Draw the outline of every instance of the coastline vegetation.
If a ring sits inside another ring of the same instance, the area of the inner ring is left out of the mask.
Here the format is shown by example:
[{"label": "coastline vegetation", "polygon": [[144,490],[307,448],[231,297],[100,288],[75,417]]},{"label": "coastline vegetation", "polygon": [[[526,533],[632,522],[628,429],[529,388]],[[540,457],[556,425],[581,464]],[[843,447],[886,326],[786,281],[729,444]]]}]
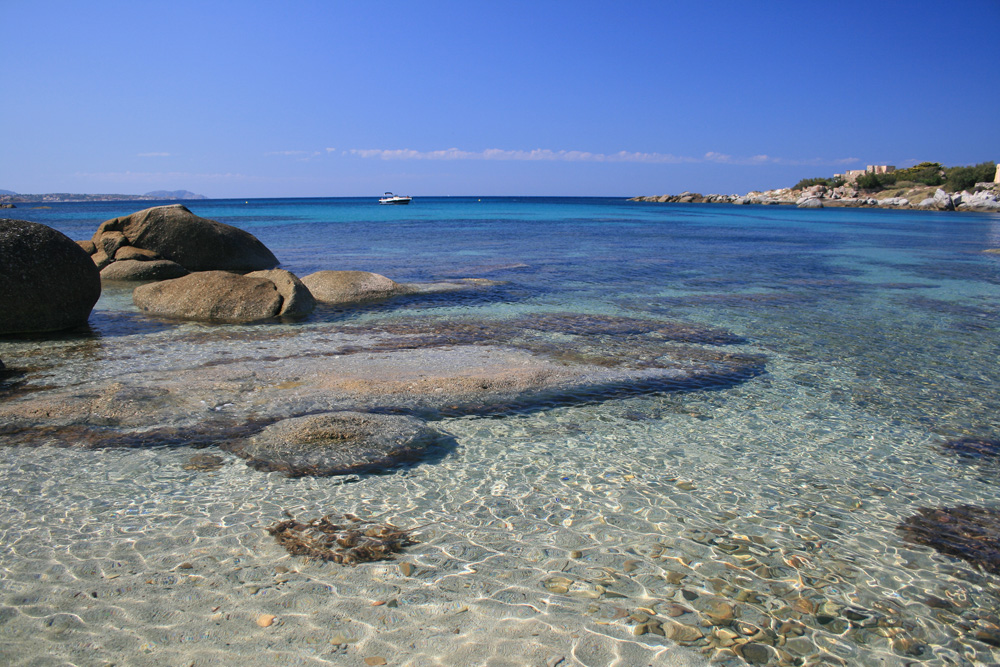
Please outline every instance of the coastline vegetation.
[{"label": "coastline vegetation", "polygon": [[[878,192],[891,187],[939,186],[949,192],[957,192],[973,188],[976,183],[993,181],[996,168],[995,162],[990,161],[968,166],[945,167],[936,162],[923,162],[909,168],[886,173],[865,173],[857,177],[854,183],[859,189],[871,192]],[[843,179],[831,177],[804,178],[792,188],[798,190],[817,185],[824,185],[831,188],[846,184]]]}]

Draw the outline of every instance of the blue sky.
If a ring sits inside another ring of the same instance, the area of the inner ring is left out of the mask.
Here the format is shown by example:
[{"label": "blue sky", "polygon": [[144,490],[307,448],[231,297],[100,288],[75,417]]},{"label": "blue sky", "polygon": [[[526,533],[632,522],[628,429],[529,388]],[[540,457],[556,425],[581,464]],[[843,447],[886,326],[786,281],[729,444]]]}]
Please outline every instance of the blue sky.
[{"label": "blue sky", "polygon": [[630,195],[691,191],[730,193],[792,185],[800,179],[881,162],[903,166],[928,159],[953,166],[1000,159],[1000,0],[942,2],[659,2],[517,1],[491,2],[381,1],[213,2],[0,0],[3,101],[0,105],[0,188],[22,192],[140,193],[158,189],[186,189],[212,197],[373,196],[387,190],[414,195]]}]

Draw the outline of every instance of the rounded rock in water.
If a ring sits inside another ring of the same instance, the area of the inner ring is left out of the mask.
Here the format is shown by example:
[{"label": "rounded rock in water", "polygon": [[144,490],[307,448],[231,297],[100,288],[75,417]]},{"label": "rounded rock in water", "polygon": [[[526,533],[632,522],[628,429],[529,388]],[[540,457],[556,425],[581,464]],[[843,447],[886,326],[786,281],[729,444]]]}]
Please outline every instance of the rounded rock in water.
[{"label": "rounded rock in water", "polygon": [[415,459],[429,447],[442,439],[442,435],[415,417],[342,411],[282,420],[264,429],[258,434],[246,440],[228,444],[225,448],[248,460],[248,465],[259,470],[282,472],[291,477],[311,475],[327,476],[357,473],[390,466],[402,461]]}]

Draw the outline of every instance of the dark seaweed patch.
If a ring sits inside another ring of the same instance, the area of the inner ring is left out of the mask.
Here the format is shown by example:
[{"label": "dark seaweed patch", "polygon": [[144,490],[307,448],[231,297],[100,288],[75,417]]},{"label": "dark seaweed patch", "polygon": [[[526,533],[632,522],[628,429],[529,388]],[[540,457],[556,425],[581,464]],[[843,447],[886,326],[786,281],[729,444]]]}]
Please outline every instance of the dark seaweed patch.
[{"label": "dark seaweed patch", "polygon": [[931,547],[940,553],[959,558],[993,574],[1000,574],[1000,513],[997,509],[967,505],[950,508],[919,508],[916,514],[906,519],[898,527],[906,541]]},{"label": "dark seaweed patch", "polygon": [[964,262],[955,261],[948,262],[908,265],[904,268],[921,277],[939,280],[957,280],[978,281],[996,285],[1000,285],[1000,273],[995,265],[978,262]]},{"label": "dark seaweed patch", "polygon": [[956,440],[948,441],[942,446],[942,450],[946,453],[950,453],[955,454],[963,458],[975,460],[979,461],[984,460],[996,459],[1000,462],[1000,440],[973,438],[963,438]]},{"label": "dark seaweed patch", "polygon": [[390,559],[403,548],[416,542],[410,537],[410,530],[405,530],[388,523],[382,524],[362,520],[350,513],[342,516],[344,523],[335,523],[332,517],[328,516],[303,522],[293,519],[277,522],[266,529],[287,552],[294,556],[303,556],[346,565]]},{"label": "dark seaweed patch", "polygon": [[124,432],[98,426],[83,424],[55,425],[39,425],[32,423],[10,423],[0,425],[0,445],[7,436],[18,436],[11,444],[33,444],[92,449],[107,448],[134,448],[187,446],[201,448],[217,445],[230,440],[251,437],[276,419],[239,421],[218,419],[204,422],[188,427],[164,427],[141,431]]}]

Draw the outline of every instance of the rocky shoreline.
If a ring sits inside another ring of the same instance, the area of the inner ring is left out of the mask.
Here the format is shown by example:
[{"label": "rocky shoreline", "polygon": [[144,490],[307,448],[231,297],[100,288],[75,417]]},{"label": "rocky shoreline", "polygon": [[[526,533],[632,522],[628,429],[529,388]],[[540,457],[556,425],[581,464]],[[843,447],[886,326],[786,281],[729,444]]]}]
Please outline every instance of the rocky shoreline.
[{"label": "rocky shoreline", "polygon": [[973,192],[965,191],[949,193],[942,189],[931,187],[918,187],[899,189],[891,189],[881,193],[882,198],[849,185],[834,187],[816,185],[802,189],[785,188],[760,192],[755,191],[742,195],[707,194],[684,192],[675,195],[643,196],[633,197],[628,201],[662,203],[701,203],[747,205],[792,205],[802,208],[842,207],[904,209],[946,211],[1000,212],[1000,183],[977,183]]}]

